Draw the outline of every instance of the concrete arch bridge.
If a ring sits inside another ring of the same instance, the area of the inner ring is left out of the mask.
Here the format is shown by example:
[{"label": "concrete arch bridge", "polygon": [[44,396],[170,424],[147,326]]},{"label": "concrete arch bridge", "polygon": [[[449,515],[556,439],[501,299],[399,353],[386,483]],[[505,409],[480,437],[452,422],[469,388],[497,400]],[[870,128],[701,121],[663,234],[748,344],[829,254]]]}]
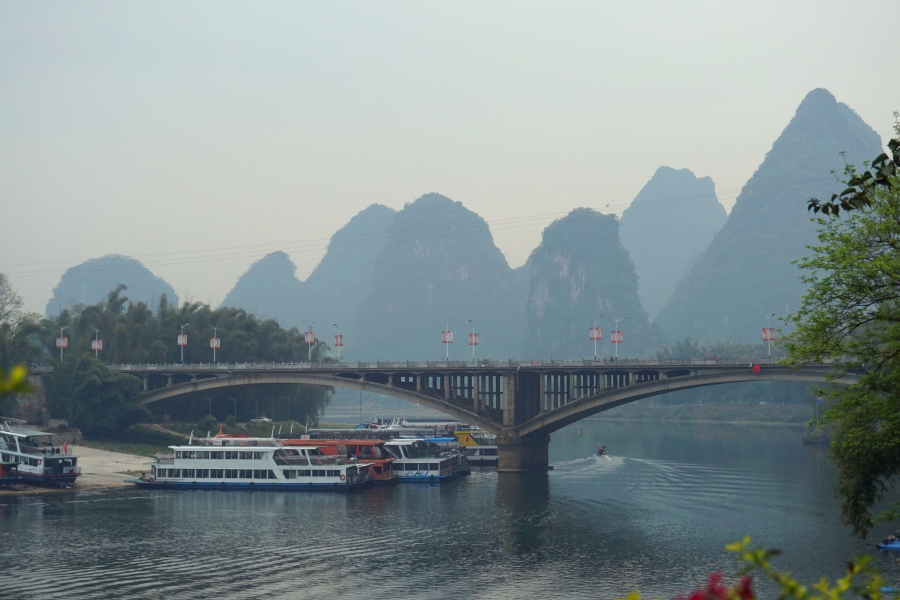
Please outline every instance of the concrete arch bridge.
[{"label": "concrete arch bridge", "polygon": [[[800,381],[826,383],[829,365],[814,365],[792,368],[773,363],[756,364],[716,361],[626,361],[606,363],[588,361],[516,362],[512,361],[444,362],[398,362],[322,364],[296,363],[249,364],[239,363],[222,364],[112,365],[111,369],[141,377],[144,385],[141,401],[144,405],[175,397],[236,386],[280,384],[300,384],[330,386],[361,390],[407,400],[479,426],[497,435],[500,471],[526,471],[547,468],[550,433],[584,418],[630,402],[670,392],[706,386],[758,381]],[[846,384],[855,382],[854,375],[831,383]]]}]

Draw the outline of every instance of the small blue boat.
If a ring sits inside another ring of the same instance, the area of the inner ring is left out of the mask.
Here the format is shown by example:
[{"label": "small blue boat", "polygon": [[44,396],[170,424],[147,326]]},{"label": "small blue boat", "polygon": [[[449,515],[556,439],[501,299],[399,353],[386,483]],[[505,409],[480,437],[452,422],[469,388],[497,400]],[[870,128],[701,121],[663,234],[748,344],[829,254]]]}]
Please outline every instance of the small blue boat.
[{"label": "small blue boat", "polygon": [[883,541],[877,544],[877,548],[881,550],[900,550],[900,540],[895,540],[887,542]]},{"label": "small blue boat", "polygon": [[895,593],[900,592],[900,588],[894,587],[881,587],[879,592],[886,593]]}]

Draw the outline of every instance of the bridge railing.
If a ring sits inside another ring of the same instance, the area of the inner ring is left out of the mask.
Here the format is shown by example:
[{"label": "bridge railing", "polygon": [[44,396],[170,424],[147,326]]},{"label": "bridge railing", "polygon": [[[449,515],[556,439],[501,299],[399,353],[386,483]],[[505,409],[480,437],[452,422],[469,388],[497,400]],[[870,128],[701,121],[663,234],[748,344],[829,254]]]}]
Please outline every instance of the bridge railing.
[{"label": "bridge railing", "polygon": [[[449,368],[470,369],[546,367],[633,367],[637,366],[666,367],[703,365],[708,366],[748,366],[752,364],[770,365],[779,363],[779,359],[740,357],[693,357],[684,359],[666,359],[662,358],[642,359],[622,358],[618,359],[534,360],[491,360],[487,359],[471,361],[365,361],[343,362],[265,362],[207,363],[141,363],[108,365],[113,371],[149,373],[208,372],[289,370],[346,371],[395,369],[399,371],[406,369],[445,369]],[[39,373],[50,368],[37,365],[32,371]]]}]

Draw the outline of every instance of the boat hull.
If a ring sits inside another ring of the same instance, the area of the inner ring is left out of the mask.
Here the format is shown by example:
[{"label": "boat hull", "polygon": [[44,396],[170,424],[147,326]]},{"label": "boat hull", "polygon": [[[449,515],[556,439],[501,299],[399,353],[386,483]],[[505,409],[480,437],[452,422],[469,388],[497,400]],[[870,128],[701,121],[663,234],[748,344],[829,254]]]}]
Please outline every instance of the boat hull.
[{"label": "boat hull", "polygon": [[900,550],[900,542],[894,542],[886,544],[880,544],[882,543],[877,544],[877,548],[881,550]]},{"label": "boat hull", "polygon": [[141,488],[152,489],[168,489],[195,490],[199,489],[210,490],[246,490],[269,491],[316,491],[349,492],[365,487],[370,481],[352,484],[318,483],[284,483],[280,482],[264,483],[238,482],[176,482],[170,481],[160,482],[140,480],[125,480]]},{"label": "boat hull", "polygon": [[49,486],[49,487],[68,484],[74,484],[78,476],[77,474],[55,474],[41,475],[19,471],[19,477],[23,483],[42,486]]},{"label": "boat hull", "polygon": [[469,475],[471,471],[467,469],[462,469],[460,470],[448,475],[435,475],[431,474],[413,475],[403,475],[398,477],[398,481],[408,483],[439,483],[464,476]]}]

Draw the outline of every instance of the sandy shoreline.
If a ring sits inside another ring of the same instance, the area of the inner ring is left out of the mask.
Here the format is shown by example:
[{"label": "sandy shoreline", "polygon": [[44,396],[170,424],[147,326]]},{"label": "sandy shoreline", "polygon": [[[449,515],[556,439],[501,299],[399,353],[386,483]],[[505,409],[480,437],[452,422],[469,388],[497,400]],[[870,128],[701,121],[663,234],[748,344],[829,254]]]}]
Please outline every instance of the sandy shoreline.
[{"label": "sandy shoreline", "polygon": [[124,481],[135,477],[125,474],[126,471],[144,471],[149,472],[152,458],[95,449],[84,446],[71,446],[71,453],[78,457],[78,464],[81,468],[81,476],[77,478],[76,483],[70,488],[47,488],[21,484],[10,490],[0,489],[0,496],[25,495],[80,492],[127,487],[132,486]]}]

